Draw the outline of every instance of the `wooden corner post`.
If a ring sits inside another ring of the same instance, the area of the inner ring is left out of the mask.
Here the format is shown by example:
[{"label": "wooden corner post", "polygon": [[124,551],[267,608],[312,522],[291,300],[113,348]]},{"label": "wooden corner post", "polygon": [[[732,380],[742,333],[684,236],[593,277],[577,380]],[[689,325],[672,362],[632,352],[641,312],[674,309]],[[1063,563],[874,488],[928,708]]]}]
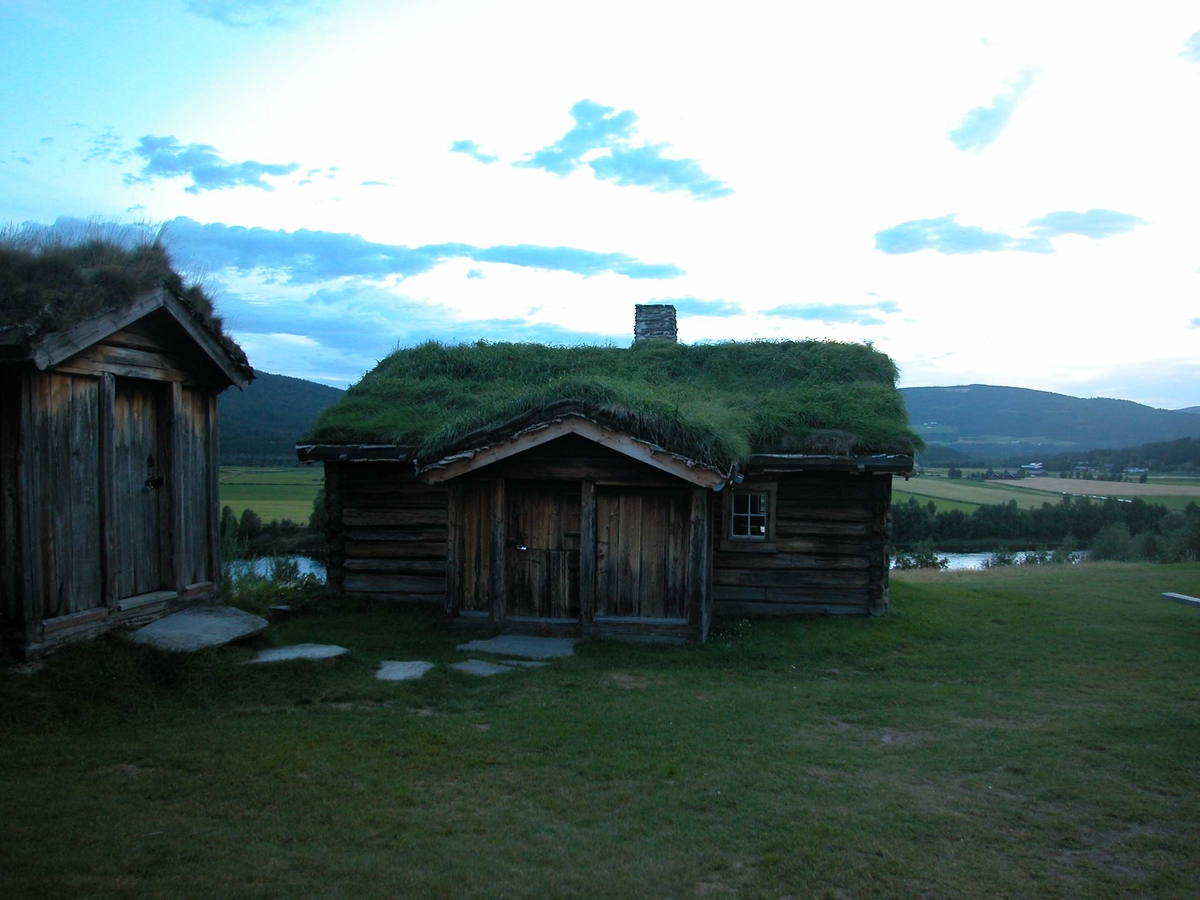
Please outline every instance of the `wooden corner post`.
[{"label": "wooden corner post", "polygon": [[463,578],[462,567],[463,563],[462,530],[462,484],[457,481],[451,481],[447,489],[447,528],[445,613],[450,616],[457,616],[461,608],[463,589]]},{"label": "wooden corner post", "polygon": [[491,496],[490,561],[489,582],[490,620],[496,624],[503,620],[505,609],[505,575],[506,553],[506,481],[502,477],[490,481]]},{"label": "wooden corner post", "polygon": [[703,633],[707,617],[706,608],[711,593],[708,589],[709,537],[710,516],[708,503],[709,489],[694,486],[691,493],[691,500],[686,577],[686,598],[689,624]]},{"label": "wooden corner post", "polygon": [[104,373],[100,378],[99,407],[99,481],[101,530],[102,594],[104,605],[112,612],[116,611],[119,598],[117,587],[118,548],[119,542],[115,503],[116,471],[116,441],[114,425],[116,377],[110,373]]},{"label": "wooden corner post", "polygon": [[586,478],[582,483],[581,494],[579,582],[580,614],[581,623],[593,622],[595,605],[596,563],[596,481]]}]

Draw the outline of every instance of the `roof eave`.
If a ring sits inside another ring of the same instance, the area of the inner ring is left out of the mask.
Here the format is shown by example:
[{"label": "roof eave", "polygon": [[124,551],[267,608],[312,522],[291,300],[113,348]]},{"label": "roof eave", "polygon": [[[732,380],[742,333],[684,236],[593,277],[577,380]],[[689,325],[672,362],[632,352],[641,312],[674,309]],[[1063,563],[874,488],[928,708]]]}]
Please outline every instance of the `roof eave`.
[{"label": "roof eave", "polygon": [[908,475],[914,472],[914,456],[904,454],[884,454],[848,456],[809,454],[752,454],[746,472],[753,474],[765,473],[832,472],[846,472],[862,474],[891,474]]}]

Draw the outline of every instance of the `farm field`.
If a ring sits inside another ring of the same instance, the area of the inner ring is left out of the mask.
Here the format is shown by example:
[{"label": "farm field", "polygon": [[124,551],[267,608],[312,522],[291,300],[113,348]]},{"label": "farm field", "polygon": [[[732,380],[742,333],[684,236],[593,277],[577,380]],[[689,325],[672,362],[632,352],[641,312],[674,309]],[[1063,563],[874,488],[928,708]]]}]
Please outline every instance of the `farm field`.
[{"label": "farm field", "polygon": [[323,466],[262,468],[222,466],[220,470],[220,504],[231,507],[235,515],[240,516],[245,508],[251,508],[266,522],[275,519],[289,518],[298,524],[306,524],[312,511],[313,501],[323,482]]},{"label": "farm field", "polygon": [[904,504],[908,502],[910,498],[914,498],[923,505],[932,500],[940,513],[955,509],[959,510],[968,515],[980,506],[980,504],[958,500],[950,500],[942,498],[937,498],[893,486],[892,499],[892,505]]},{"label": "farm field", "polygon": [[[1163,589],[1200,595],[1200,566],[1093,565],[956,574],[907,573],[893,581],[891,612],[879,618],[719,622],[706,646],[667,647],[584,641],[573,658],[484,680],[447,669],[462,638],[422,611],[315,612],[271,626],[258,645],[332,641],[352,650],[338,665],[241,666],[255,648],[233,646],[190,656],[163,655],[115,636],[66,650],[33,675],[6,672],[0,679],[5,738],[0,744],[0,862],[7,897],[89,896],[650,898],[667,897],[1186,897],[1200,878],[1200,611],[1161,601]],[[384,659],[431,661],[437,666],[420,681],[386,685],[371,678]]]},{"label": "farm field", "polygon": [[1102,497],[1113,496],[1125,499],[1140,496],[1146,501],[1181,510],[1190,502],[1200,502],[1200,484],[1188,484],[1086,481],[1051,477],[1033,478],[997,482],[923,476],[911,478],[907,483],[898,478],[893,481],[893,497],[915,495],[921,503],[933,498],[940,512],[953,506],[943,507],[942,503],[995,504],[1015,500],[1021,508],[1039,508],[1044,502],[1057,503],[1065,492],[1077,496]]}]

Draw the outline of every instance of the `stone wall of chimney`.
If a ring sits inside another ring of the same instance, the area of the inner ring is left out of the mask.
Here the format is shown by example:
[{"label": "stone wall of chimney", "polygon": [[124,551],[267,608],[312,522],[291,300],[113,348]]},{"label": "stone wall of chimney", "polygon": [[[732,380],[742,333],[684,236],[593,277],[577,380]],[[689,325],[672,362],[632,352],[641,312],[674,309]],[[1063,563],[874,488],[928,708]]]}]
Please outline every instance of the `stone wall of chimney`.
[{"label": "stone wall of chimney", "polygon": [[678,339],[677,334],[676,311],[673,306],[664,304],[646,305],[635,305],[635,317],[634,342],[657,339],[666,339],[674,342]]}]

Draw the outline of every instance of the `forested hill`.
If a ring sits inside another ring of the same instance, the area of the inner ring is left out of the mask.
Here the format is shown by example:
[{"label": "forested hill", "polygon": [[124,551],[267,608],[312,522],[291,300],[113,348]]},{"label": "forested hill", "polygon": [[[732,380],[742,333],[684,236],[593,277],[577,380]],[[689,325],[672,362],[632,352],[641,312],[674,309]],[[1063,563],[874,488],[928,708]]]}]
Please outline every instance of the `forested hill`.
[{"label": "forested hill", "polygon": [[255,379],[244,392],[231,388],[220,395],[220,451],[223,464],[244,465],[287,465],[296,463],[295,444],[306,432],[318,414],[342,395],[342,390],[302,379],[256,371]]},{"label": "forested hill", "polygon": [[948,387],[902,388],[912,426],[932,445],[947,446],[973,457],[999,457],[1021,453],[1048,454],[1076,449],[1126,447],[1200,436],[1200,417],[1190,411],[1157,409],[1127,400],[1078,398],[1054,393],[1019,388],[979,385]]}]

